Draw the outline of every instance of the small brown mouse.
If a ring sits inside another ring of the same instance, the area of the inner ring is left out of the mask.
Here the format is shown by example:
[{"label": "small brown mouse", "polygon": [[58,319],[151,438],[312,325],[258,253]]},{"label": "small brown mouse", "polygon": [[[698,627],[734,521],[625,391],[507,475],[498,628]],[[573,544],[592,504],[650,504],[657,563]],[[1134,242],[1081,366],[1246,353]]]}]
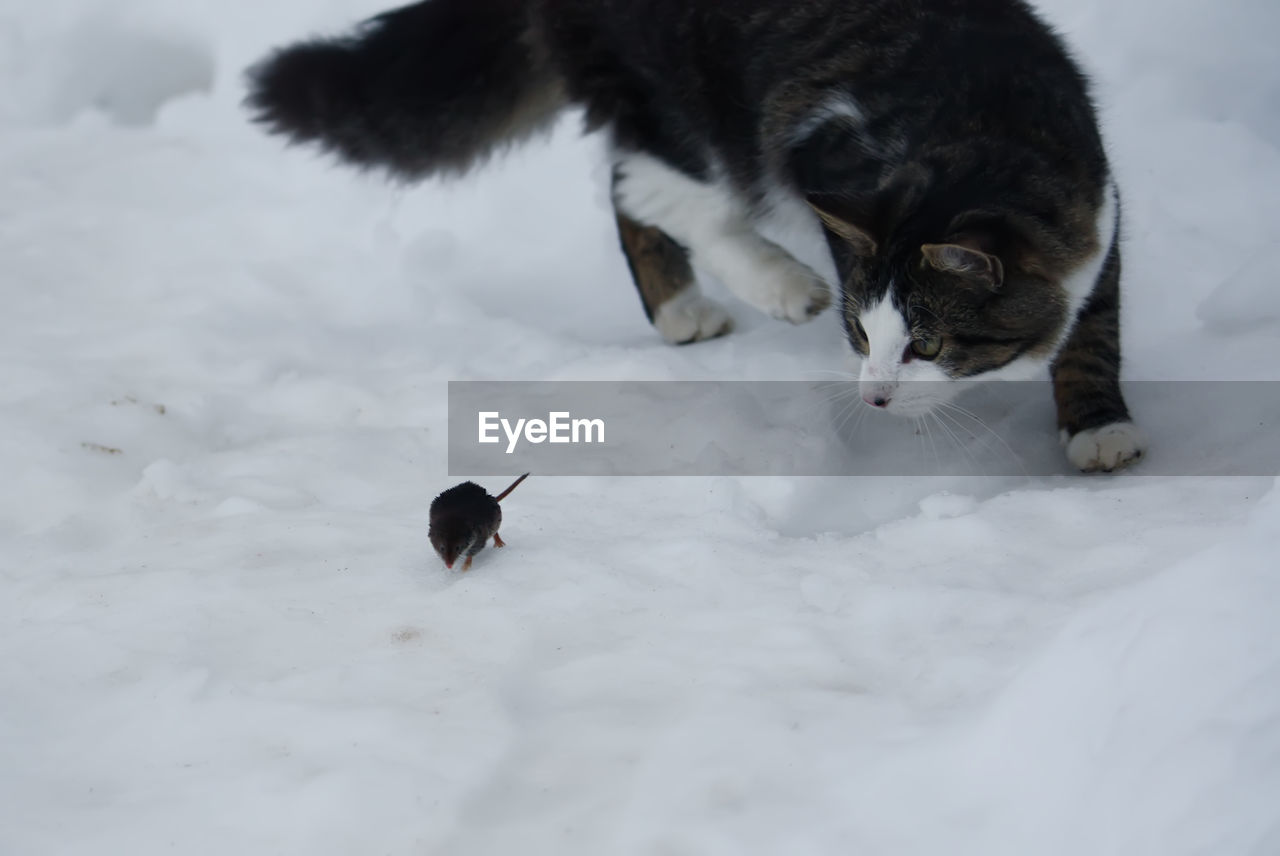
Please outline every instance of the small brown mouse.
[{"label": "small brown mouse", "polygon": [[449,569],[461,555],[466,557],[462,570],[469,570],[473,557],[485,547],[489,537],[493,537],[496,548],[506,546],[498,533],[502,518],[500,501],[513,491],[530,473],[525,473],[495,498],[479,485],[469,481],[462,483],[439,494],[431,503],[429,515],[429,540]]}]

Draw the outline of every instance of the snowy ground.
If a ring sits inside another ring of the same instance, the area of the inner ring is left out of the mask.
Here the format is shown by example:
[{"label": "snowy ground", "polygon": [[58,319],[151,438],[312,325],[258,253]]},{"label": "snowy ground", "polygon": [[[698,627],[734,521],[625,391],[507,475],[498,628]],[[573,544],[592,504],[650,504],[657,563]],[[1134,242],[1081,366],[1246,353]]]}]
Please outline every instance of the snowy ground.
[{"label": "snowy ground", "polygon": [[[238,111],[241,69],[270,45],[378,10],[371,0],[0,1],[0,473],[0,854],[622,854],[1280,854],[1280,578],[1280,496],[1273,461],[1256,461],[1257,478],[931,479],[531,479],[508,501],[507,550],[486,552],[467,576],[445,571],[426,542],[426,506],[452,480],[444,468],[447,379],[811,378],[845,363],[834,317],[793,329],[735,307],[741,332],[703,346],[666,348],[646,324],[615,246],[597,141],[576,139],[572,125],[462,184],[403,189],[353,175],[258,134]],[[1279,380],[1280,68],[1272,45],[1280,14],[1273,0],[1053,0],[1044,4],[1094,71],[1128,205],[1126,336],[1130,378]],[[1186,409],[1147,427],[1155,454],[1223,415]]]}]

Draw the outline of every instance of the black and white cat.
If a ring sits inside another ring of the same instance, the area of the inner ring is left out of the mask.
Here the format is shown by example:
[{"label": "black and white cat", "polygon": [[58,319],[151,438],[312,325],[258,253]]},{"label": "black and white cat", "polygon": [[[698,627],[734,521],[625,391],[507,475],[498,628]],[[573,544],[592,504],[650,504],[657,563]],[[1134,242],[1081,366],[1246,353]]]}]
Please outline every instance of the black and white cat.
[{"label": "black and white cat", "polygon": [[1021,0],[430,0],[376,17],[347,37],[304,42],[279,51],[252,70],[249,103],[272,131],[318,145],[363,168],[383,168],[405,179],[463,172],[494,151],[544,129],[568,105],[583,107],[588,129],[607,132],[614,155],[614,196],[620,239],[649,319],[668,341],[686,344],[730,331],[730,314],[697,290],[695,267],[723,281],[738,297],[776,318],[802,323],[829,307],[832,293],[823,279],[757,230],[760,216],[788,199],[825,232],[840,278],[839,309],[849,342],[862,359],[860,388],[867,405],[906,415],[923,414],[952,395],[958,379],[1025,379],[1052,374],[1060,430],[1071,462],[1083,470],[1114,470],[1141,457],[1145,441],[1131,421],[1119,387],[1119,206],[1085,79],[1054,35]]}]

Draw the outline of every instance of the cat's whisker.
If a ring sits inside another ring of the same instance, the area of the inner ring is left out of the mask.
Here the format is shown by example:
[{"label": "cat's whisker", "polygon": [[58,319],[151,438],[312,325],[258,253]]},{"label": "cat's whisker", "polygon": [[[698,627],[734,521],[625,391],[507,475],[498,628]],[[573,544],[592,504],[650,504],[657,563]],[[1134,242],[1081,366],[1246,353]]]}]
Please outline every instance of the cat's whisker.
[{"label": "cat's whisker", "polygon": [[852,407],[857,405],[861,400],[855,377],[844,372],[829,370],[814,370],[835,376],[837,380],[820,382],[813,390],[816,395],[816,400],[812,400],[808,409],[809,421],[825,423],[831,421],[836,423],[835,433],[840,433]]},{"label": "cat's whisker", "polygon": [[[975,432],[972,425],[966,425],[959,417],[974,422],[988,433],[995,433],[977,418],[966,412],[956,411],[953,406],[939,406],[937,412],[940,417],[946,419],[954,428],[957,433],[957,440],[968,449],[969,442],[976,443],[981,451],[989,455],[994,454],[1002,454],[1006,451],[1013,454],[1006,444],[1004,449],[994,446],[987,437]],[[996,440],[1002,439],[996,434]]]},{"label": "cat's whisker", "polygon": [[842,382],[838,383],[832,383],[829,385],[829,389],[823,390],[822,400],[826,403],[834,403],[843,400],[847,398],[858,397],[859,393],[858,387],[854,384]]},{"label": "cat's whisker", "polygon": [[850,417],[854,417],[853,423],[849,430],[849,435],[854,435],[859,427],[867,412],[867,408],[862,405],[861,397],[851,398],[851,400],[842,412],[843,416],[838,430],[844,432],[844,426]]},{"label": "cat's whisker", "polygon": [[836,370],[825,370],[815,369],[805,373],[808,374],[814,374],[829,375],[838,379],[856,383],[859,379],[858,375],[846,371]]},{"label": "cat's whisker", "polygon": [[924,427],[928,441],[932,449],[935,460],[935,475],[940,474],[942,470],[941,461],[936,443],[934,439],[932,430],[929,424],[926,413],[925,417],[921,417],[919,421]]},{"label": "cat's whisker", "polygon": [[923,416],[911,416],[911,420],[914,427],[914,434],[918,439],[921,449],[921,458],[927,457],[927,451],[931,446],[935,462],[935,474],[941,465],[936,446],[933,442],[932,435],[928,428]]},{"label": "cat's whisker", "polygon": [[970,461],[976,469],[981,470],[981,465],[974,454],[957,434],[953,428],[944,420],[945,413],[938,411],[933,411],[929,415],[936,421],[938,425],[948,436],[951,440],[954,446],[958,448]]},{"label": "cat's whisker", "polygon": [[949,412],[948,408],[941,405],[935,410],[935,415],[941,420],[945,420],[946,424],[952,427],[952,431],[958,445],[972,454],[969,444],[966,440],[977,442],[983,451],[991,451],[991,446],[987,440],[976,435],[967,427],[958,421],[955,415]]},{"label": "cat's whisker", "polygon": [[861,402],[857,387],[843,383],[833,385],[830,394],[821,395],[819,400],[811,407],[810,418],[828,417],[836,407],[840,406],[835,418],[841,423],[837,427],[838,432],[843,424],[843,419],[847,419],[847,414],[851,408]]},{"label": "cat's whisker", "polygon": [[[1005,439],[979,416],[975,413],[952,402],[941,402],[939,412],[948,414],[958,427],[963,430],[967,430],[963,424],[958,421],[957,416],[967,418],[1000,443],[1011,459],[1017,464],[1023,476],[1031,477],[1021,457]],[[984,442],[984,449],[988,448]],[[978,439],[975,434],[974,439]]]},{"label": "cat's whisker", "polygon": [[864,406],[857,407],[857,415],[854,422],[853,431],[856,432],[866,418],[867,414],[870,412],[869,408],[864,405]]}]

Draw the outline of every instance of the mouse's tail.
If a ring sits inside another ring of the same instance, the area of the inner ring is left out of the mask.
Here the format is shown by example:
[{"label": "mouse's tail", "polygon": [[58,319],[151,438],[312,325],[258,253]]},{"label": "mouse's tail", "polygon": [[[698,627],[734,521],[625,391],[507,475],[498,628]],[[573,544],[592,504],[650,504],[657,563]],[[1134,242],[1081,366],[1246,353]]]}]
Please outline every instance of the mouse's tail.
[{"label": "mouse's tail", "polygon": [[495,498],[499,502],[508,495],[523,481],[531,474],[529,473],[525,473],[518,478],[505,490]]},{"label": "mouse's tail", "polygon": [[384,168],[397,177],[411,180],[441,173],[461,173],[503,146],[515,143],[548,126],[566,103],[559,75],[552,68],[531,23],[530,0],[428,0],[371,18],[349,36],[305,41],[278,50],[248,71],[250,92],[245,102],[260,123],[298,143],[312,143],[361,168]]}]

